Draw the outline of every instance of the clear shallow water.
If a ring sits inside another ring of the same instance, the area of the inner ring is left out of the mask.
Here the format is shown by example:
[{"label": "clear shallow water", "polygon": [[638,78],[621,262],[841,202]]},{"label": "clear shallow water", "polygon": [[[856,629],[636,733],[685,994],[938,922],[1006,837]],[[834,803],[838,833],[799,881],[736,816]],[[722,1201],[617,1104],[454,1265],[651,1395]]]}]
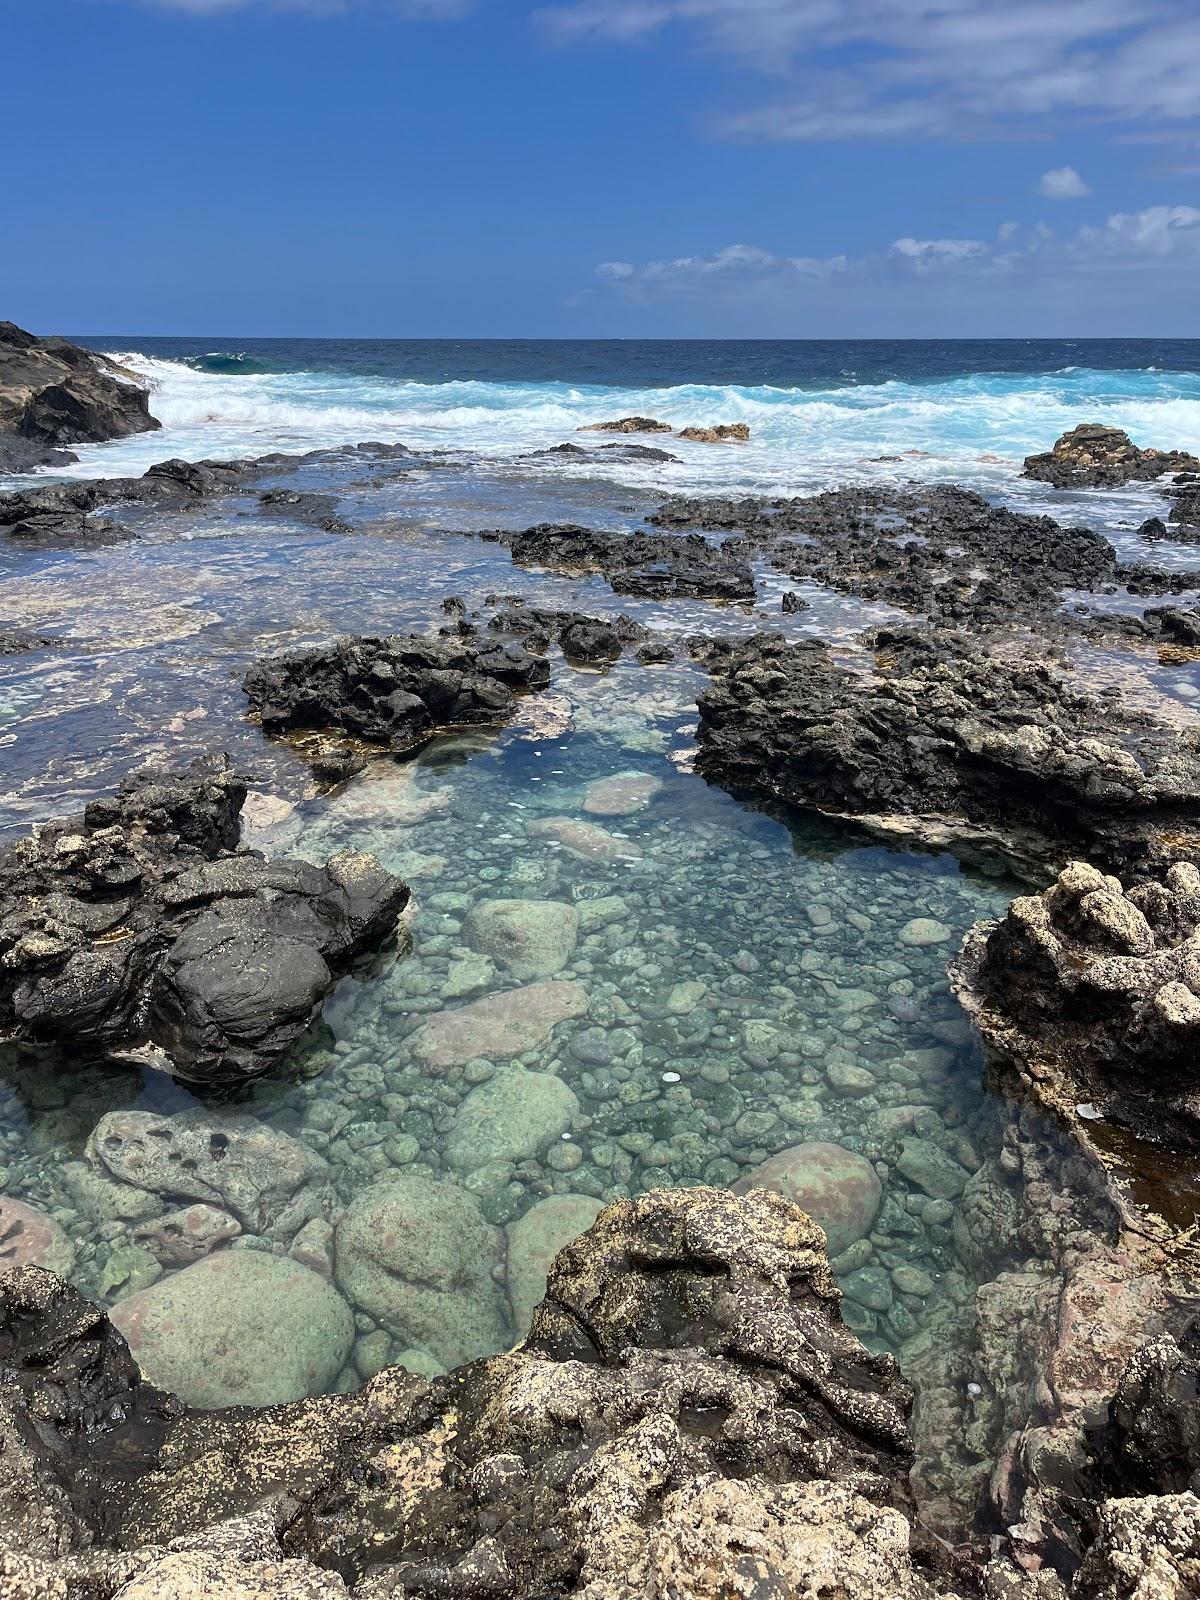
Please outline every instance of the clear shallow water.
[{"label": "clear shallow water", "polygon": [[[73,810],[141,763],[226,748],[253,782],[247,842],[319,861],[346,845],[371,850],[414,885],[412,946],[343,981],[295,1068],[213,1108],[283,1137],[266,1167],[307,1150],[328,1164],[305,1182],[307,1233],[282,1194],[220,1250],[285,1253],[334,1276],[354,1321],[304,1383],[346,1388],[395,1358],[430,1369],[504,1345],[521,1331],[551,1249],[605,1200],[662,1183],[736,1183],[798,1145],[836,1146],[842,1164],[815,1200],[843,1210],[875,1180],[879,1193],[837,1245],[848,1318],[870,1343],[943,1370],[960,1388],[974,1289],[961,1188],[994,1157],[1012,1108],[983,1086],[978,1045],[948,992],[944,964],[969,924],[1004,907],[1014,886],[963,871],[954,860],[870,847],[851,831],[749,808],[690,775],[699,672],[687,663],[578,673],[555,657],[550,692],[528,699],[507,731],[435,742],[413,762],[379,761],[337,796],[319,798],[298,755],[246,722],[239,681],[251,658],[336,635],[434,626],[448,596],[520,595],[537,604],[634,617],[673,636],[776,628],[828,638],[853,657],[855,632],[892,614],[804,584],[811,610],[781,616],[782,579],[761,572],[755,607],[658,604],[615,598],[605,583],[517,570],[500,547],[447,532],[566,520],[607,528],[635,527],[666,490],[806,492],[858,478],[943,477],[1104,529],[1127,554],[1149,555],[1131,531],[1162,504],[1149,488],[1067,498],[1018,480],[1021,457],[1086,417],[1118,422],[1146,444],[1200,446],[1200,348],[1196,344],[932,346],[244,346],[212,358],[213,341],[141,341],[133,360],[154,377],[163,432],[85,451],[78,473],[135,471],[170,454],[222,457],[383,437],[451,453],[397,472],[317,463],[282,481],[334,493],[353,534],[334,537],[261,512],[253,495],[174,516],[127,510],[139,541],[92,553],[0,549],[0,625],[47,633],[55,649],[0,659],[0,835]],[[162,1192],[137,1217],[114,1214],[80,1161],[102,1116],[139,1109],[174,1117],[200,1102],[162,1076],[7,1053],[0,1076],[0,1195],[42,1206],[68,1231],[80,1286],[111,1305],[180,1282],[134,1232],[173,1205]],[[381,1181],[399,1195],[425,1179],[447,1184],[479,1220],[474,1233],[436,1224],[417,1202],[410,1231],[428,1251],[417,1272],[347,1273],[329,1228]],[[570,468],[521,459],[593,421],[637,410],[674,422],[750,420],[755,441],[745,449],[677,446],[682,464],[650,467],[602,457]],[[230,1347],[254,1376],[278,1368],[280,1336],[234,1323],[235,1303],[213,1293],[175,1335],[210,1372]],[[1080,665],[1183,706],[1197,667],[1080,648]],[[521,902],[552,955],[542,975],[515,972],[487,925],[496,901]],[[419,1331],[382,1290],[437,1281],[442,1299]],[[589,785],[611,781],[646,800],[624,815],[587,811]],[[536,1034],[510,1054],[490,1007],[516,993],[515,1015]],[[485,1016],[468,1049],[457,1048],[464,1010]],[[466,1350],[456,1328],[484,1329]]]}]

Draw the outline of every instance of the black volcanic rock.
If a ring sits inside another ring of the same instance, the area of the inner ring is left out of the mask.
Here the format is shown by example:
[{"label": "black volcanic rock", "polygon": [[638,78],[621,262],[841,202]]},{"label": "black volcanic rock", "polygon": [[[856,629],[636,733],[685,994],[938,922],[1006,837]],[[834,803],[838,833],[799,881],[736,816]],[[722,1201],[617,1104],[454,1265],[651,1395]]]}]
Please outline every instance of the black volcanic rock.
[{"label": "black volcanic rock", "polygon": [[337,975],[392,934],[409,892],[372,857],[347,851],[319,868],[303,861],[268,860],[237,848],[244,789],[223,758],[204,758],[180,774],[149,769],[130,778],[119,793],[0,852],[0,1036],[99,1055],[156,1051],[176,1076],[198,1083],[238,1082],[266,1071],[282,1058],[314,1020]]},{"label": "black volcanic rock", "polygon": [[1186,452],[1143,448],[1134,445],[1125,430],[1094,423],[1084,423],[1062,435],[1049,452],[1025,458],[1023,475],[1059,488],[1113,488],[1135,481],[1151,481],[1168,473],[1200,470],[1200,459]]},{"label": "black volcanic rock", "polygon": [[59,338],[38,339],[10,322],[0,322],[0,435],[7,434],[45,446],[55,447],[80,442],[101,442],[157,429],[161,424],[150,415],[148,391],[114,361]]},{"label": "black volcanic rock", "polygon": [[734,601],[754,601],[754,576],[744,556],[730,547],[711,543],[698,534],[682,537],[662,535],[604,533],[574,525],[542,524],[523,531],[498,535],[517,564],[571,574],[602,573],[616,593],[653,598],[703,598]]},{"label": "black volcanic rock", "polygon": [[516,708],[516,691],[545,688],[550,680],[549,664],[514,641],[488,640],[477,643],[412,635],[343,638],[328,647],[267,658],[251,667],[242,685],[266,732],[279,733],[300,729],[337,730],[397,752],[410,749],[439,731],[459,726],[503,724]]},{"label": "black volcanic rock", "polygon": [[1116,692],[1099,697],[1080,691],[1036,654],[989,647],[967,634],[909,628],[874,633],[875,675],[843,669],[816,640],[788,646],[778,635],[707,647],[713,686],[700,697],[697,771],[726,786],[861,820],[883,834],[966,850],[995,850],[1028,868],[1039,862],[1056,866],[1081,850],[1116,870],[1165,863],[1184,852],[1200,860],[1200,732],[1179,730],[1123,706]]}]

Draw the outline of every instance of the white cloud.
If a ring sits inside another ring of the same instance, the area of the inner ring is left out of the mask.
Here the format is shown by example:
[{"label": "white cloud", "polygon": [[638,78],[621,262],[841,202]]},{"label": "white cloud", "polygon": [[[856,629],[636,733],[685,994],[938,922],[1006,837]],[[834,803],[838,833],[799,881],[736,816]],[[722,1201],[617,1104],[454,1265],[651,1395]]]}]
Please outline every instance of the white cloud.
[{"label": "white cloud", "polygon": [[981,256],[988,249],[982,241],[961,239],[919,239],[911,237],[904,237],[893,241],[891,248],[894,253],[923,267],[937,262],[958,262]]},{"label": "white cloud", "polygon": [[1193,0],[1151,0],[1133,12],[1124,0],[735,0],[557,0],[534,13],[545,34],[562,44],[601,40],[633,45],[673,27],[717,55],[755,68],[780,86],[776,94],[722,120],[721,128],[729,134],[778,140],[804,140],[954,137],[1070,121],[1101,121],[1140,128],[1173,121],[1193,124],[1200,104],[1200,18]]},{"label": "white cloud", "polygon": [[1112,257],[1137,258],[1155,258],[1200,256],[1200,207],[1155,205],[1135,213],[1113,213],[1102,228],[1082,228],[1074,241],[1078,249]]},{"label": "white cloud", "polygon": [[1041,197],[1053,199],[1067,199],[1082,198],[1091,194],[1092,190],[1074,167],[1068,165],[1046,171],[1039,180],[1036,191]]},{"label": "white cloud", "polygon": [[636,264],[623,261],[606,261],[595,267],[595,274],[602,280],[639,295],[648,290],[687,292],[703,285],[719,283],[740,284],[777,280],[822,279],[845,270],[849,259],[845,255],[827,258],[784,256],[754,245],[733,244],[706,256],[685,256]]}]

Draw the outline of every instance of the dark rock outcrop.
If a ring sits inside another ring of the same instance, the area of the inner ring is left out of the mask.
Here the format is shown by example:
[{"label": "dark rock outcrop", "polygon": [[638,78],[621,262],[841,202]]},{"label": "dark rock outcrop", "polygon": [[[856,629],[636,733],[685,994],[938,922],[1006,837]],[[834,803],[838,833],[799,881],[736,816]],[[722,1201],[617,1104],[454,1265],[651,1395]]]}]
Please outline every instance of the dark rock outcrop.
[{"label": "dark rock outcrop", "polygon": [[40,339],[9,322],[0,322],[0,433],[52,447],[82,442],[101,442],[157,429],[161,424],[150,415],[148,390],[138,384],[133,375],[105,356],[90,352],[61,338]]},{"label": "dark rock outcrop", "polygon": [[1168,473],[1200,470],[1200,459],[1186,452],[1143,448],[1134,445],[1124,430],[1097,423],[1081,424],[1060,437],[1049,452],[1025,458],[1023,475],[1059,488],[1111,488],[1135,481],[1151,481]]},{"label": "dark rock outcrop", "polygon": [[654,434],[672,433],[671,425],[643,416],[629,416],[621,419],[582,426],[577,431],[585,432],[649,433]]},{"label": "dark rock outcrop", "polygon": [[114,798],[92,803],[81,816],[48,825],[35,836],[0,852],[0,1034],[104,1055],[150,1049],[179,1077],[202,1083],[237,1082],[278,1063],[314,1020],[338,973],[390,937],[409,891],[369,856],[347,851],[320,868],[301,861],[270,861],[236,848],[245,789],[222,758],[210,758],[178,774],[149,770],[131,777]]},{"label": "dark rock outcrop", "polygon": [[569,661],[581,664],[595,664],[616,660],[628,645],[639,644],[650,637],[648,629],[622,614],[614,619],[594,617],[581,613],[530,606],[519,596],[508,596],[487,624],[489,630],[518,637],[532,650],[545,650],[555,640]]},{"label": "dark rock outcrop", "polygon": [[1072,862],[1045,893],[1017,898],[1001,922],[976,924],[951,969],[955,990],[989,1042],[1041,1082],[1051,1102],[1071,1112],[1081,1103],[1091,1107],[1089,1117],[1128,1127],[1139,1136],[1188,1153],[1200,1148],[1200,872],[1191,861],[1170,865],[1162,878],[1123,891],[1120,881],[1080,862]]},{"label": "dark rock outcrop", "polygon": [[[392,1368],[358,1393],[254,1411],[187,1415],[168,1427],[149,1466],[141,1449],[85,1527],[96,1543],[10,1547],[4,1559],[35,1555],[42,1584],[72,1575],[83,1593],[105,1600],[120,1587],[110,1574],[120,1562],[149,1578],[174,1551],[208,1552],[231,1522],[276,1507],[265,1550],[244,1557],[240,1579],[261,1595],[326,1593],[322,1588],[270,1588],[264,1566],[286,1559],[295,1584],[325,1575],[367,1597],[582,1596],[613,1600],[661,1592],[689,1600],[816,1592],[834,1572],[845,1600],[927,1600],[950,1591],[948,1564],[910,1539],[908,1410],[911,1398],[890,1357],[869,1355],[842,1323],[819,1229],[791,1204],[762,1190],[741,1197],[702,1189],[653,1193],[609,1207],[580,1241],[561,1252],[524,1345],[428,1383]],[[56,1280],[24,1268],[23,1287]],[[129,1409],[145,1409],[136,1388]]]},{"label": "dark rock outcrop", "polygon": [[506,544],[515,563],[570,574],[601,573],[616,593],[653,598],[703,598],[736,601],[753,601],[755,592],[753,574],[743,554],[695,535],[683,537],[640,534],[610,534],[573,525],[541,524],[521,532],[491,536]]},{"label": "dark rock outcrop", "polygon": [[778,635],[708,646],[704,652],[715,683],[700,699],[698,772],[730,789],[767,795],[860,822],[881,834],[975,854],[1002,856],[1027,872],[1084,851],[1116,870],[1200,856],[1200,732],[1178,730],[1124,707],[1116,690],[1101,697],[1083,693],[1041,658],[985,645],[963,634],[898,628],[874,633],[875,674],[846,670],[815,640],[789,646]]},{"label": "dark rock outcrop", "polygon": [[253,710],[268,733],[338,730],[366,743],[400,753],[413,748],[436,733],[460,726],[501,725],[515,712],[517,692],[545,688],[551,678],[548,663],[511,639],[472,643],[458,638],[397,635],[382,637],[346,637],[325,648],[267,658],[249,669],[243,685]]},{"label": "dark rock outcrop", "polygon": [[757,554],[786,576],[812,581],[865,600],[890,604],[941,622],[1011,626],[1015,615],[1038,611],[1049,622],[1065,588],[1093,590],[1116,582],[1116,555],[1109,542],[1095,532],[992,505],[980,495],[959,488],[910,485],[897,488],[855,487],[793,499],[679,497],[666,501],[649,521],[665,529],[697,529],[738,535],[724,546],[729,555]]},{"label": "dark rock outcrop", "polygon": [[709,426],[689,426],[680,430],[678,437],[682,440],[701,443],[744,443],[750,440],[750,427],[744,423]]}]

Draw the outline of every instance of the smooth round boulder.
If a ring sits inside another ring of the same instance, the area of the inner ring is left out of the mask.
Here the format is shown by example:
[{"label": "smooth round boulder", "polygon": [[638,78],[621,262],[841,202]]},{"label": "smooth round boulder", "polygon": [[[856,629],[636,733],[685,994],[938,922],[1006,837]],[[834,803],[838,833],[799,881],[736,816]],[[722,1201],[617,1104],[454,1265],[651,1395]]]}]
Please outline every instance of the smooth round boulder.
[{"label": "smooth round boulder", "polygon": [[473,950],[488,956],[518,979],[524,981],[549,977],[562,970],[570,958],[578,938],[579,916],[574,906],[564,901],[528,899],[498,899],[481,902],[469,912],[463,924],[463,939]]},{"label": "smooth round boulder", "polygon": [[735,1193],[744,1193],[753,1188],[765,1188],[783,1196],[804,1210],[826,1233],[829,1256],[837,1256],[869,1232],[882,1201],[882,1185],[872,1165],[860,1156],[837,1144],[814,1142],[788,1148],[763,1162],[754,1172],[733,1186]]},{"label": "smooth round boulder", "polygon": [[459,1106],[445,1148],[447,1164],[465,1174],[497,1161],[517,1162],[541,1153],[546,1146],[570,1130],[579,1112],[579,1100],[566,1082],[552,1074],[506,1067],[469,1093]]},{"label": "smooth round boulder", "polygon": [[473,1196],[456,1184],[412,1175],[379,1182],[358,1194],[336,1228],[336,1280],[349,1299],[403,1344],[429,1352],[447,1368],[505,1349],[511,1342],[506,1299],[492,1272],[502,1259],[501,1233],[487,1223]]},{"label": "smooth round boulder", "polygon": [[292,1260],[251,1249],[224,1249],[121,1301],[109,1314],[147,1379],[198,1409],[279,1404],[327,1392],[348,1359],[354,1336],[353,1314],[340,1295],[320,1275]]},{"label": "smooth round boulder", "polygon": [[75,1251],[71,1240],[59,1224],[34,1205],[0,1194],[0,1273],[21,1266],[34,1265],[62,1275],[68,1275],[75,1263]]},{"label": "smooth round boulder", "polygon": [[544,1296],[548,1274],[555,1258],[562,1248],[587,1230],[603,1208],[603,1202],[586,1196],[568,1194],[551,1196],[539,1202],[507,1228],[508,1254],[507,1285],[518,1335],[527,1334],[534,1309]]}]

